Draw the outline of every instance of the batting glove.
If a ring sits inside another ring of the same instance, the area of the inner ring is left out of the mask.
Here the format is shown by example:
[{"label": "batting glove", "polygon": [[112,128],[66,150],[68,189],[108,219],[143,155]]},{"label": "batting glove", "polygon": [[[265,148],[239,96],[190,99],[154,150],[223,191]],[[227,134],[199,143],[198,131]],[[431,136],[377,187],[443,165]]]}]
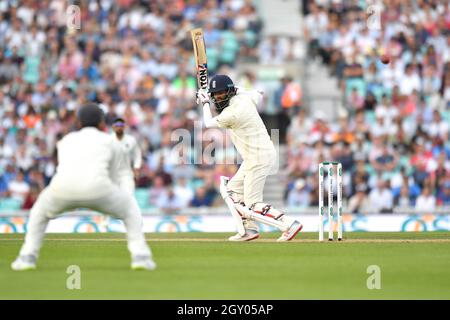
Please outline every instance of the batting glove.
[{"label": "batting glove", "polygon": [[210,98],[206,90],[205,89],[201,89],[197,91],[196,96],[196,100],[197,104],[201,104],[200,103],[203,105],[210,102]]}]

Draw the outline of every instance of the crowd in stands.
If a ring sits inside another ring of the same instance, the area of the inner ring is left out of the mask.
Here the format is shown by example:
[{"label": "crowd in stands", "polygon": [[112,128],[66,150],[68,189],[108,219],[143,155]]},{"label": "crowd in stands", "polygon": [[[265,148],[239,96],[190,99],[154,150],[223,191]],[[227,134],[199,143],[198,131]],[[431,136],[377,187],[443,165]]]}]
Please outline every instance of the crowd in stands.
[{"label": "crowd in stands", "polygon": [[[0,1],[0,210],[29,209],[39,193],[49,182],[56,169],[55,145],[60,138],[76,128],[76,109],[84,103],[91,101],[99,103],[106,113],[107,125],[117,117],[123,117],[128,125],[127,132],[137,137],[145,158],[137,182],[136,196],[142,208],[159,207],[169,211],[188,206],[210,206],[216,204],[218,179],[221,174],[231,175],[236,169],[236,165],[218,166],[200,161],[198,165],[185,165],[174,159],[172,134],[178,129],[187,130],[192,138],[191,144],[202,135],[202,129],[196,130],[195,121],[200,119],[195,101],[196,81],[192,44],[189,31],[195,27],[203,27],[208,50],[208,67],[211,74],[224,67],[233,68],[239,59],[257,59],[262,27],[262,22],[251,0],[154,0],[150,1],[124,0],[78,1],[54,0]],[[80,23],[77,30],[76,16],[65,16],[67,4],[79,5]],[[190,161],[200,155],[190,154]],[[233,150],[232,145],[228,143],[225,148]]]},{"label": "crowd in stands", "polygon": [[[409,1],[317,1],[305,1],[304,33],[308,41],[309,59],[317,59],[324,63],[332,76],[337,77],[344,99],[343,107],[339,112],[339,121],[331,122],[320,112],[301,108],[292,120],[287,136],[289,155],[288,163],[289,183],[286,193],[287,204],[297,206],[318,205],[318,189],[317,166],[322,161],[338,161],[342,163],[344,174],[344,195],[348,200],[347,211],[357,213],[366,211],[389,212],[396,208],[415,208],[421,212],[431,211],[439,207],[450,205],[450,144],[449,139],[450,117],[450,3],[446,1],[423,0]],[[381,29],[373,28],[368,24],[367,6],[372,3],[379,5],[372,12],[380,13]],[[382,53],[391,56],[390,64],[384,64],[379,60]]]},{"label": "crowd in stands", "polygon": [[[61,0],[23,1],[0,1],[0,210],[29,209],[55,172],[57,163],[55,145],[60,138],[76,128],[76,110],[83,103],[94,100],[105,110],[108,125],[117,117],[124,118],[128,126],[127,131],[138,139],[144,156],[144,163],[137,178],[136,198],[143,209],[157,207],[168,213],[176,212],[179,208],[223,205],[217,190],[220,175],[233,176],[238,164],[214,164],[205,154],[213,140],[221,141],[220,130],[209,130],[205,138],[195,100],[196,82],[191,40],[188,31],[194,27],[203,27],[208,48],[208,66],[211,74],[219,70],[235,71],[236,62],[241,58],[276,65],[297,60],[302,55],[301,44],[296,38],[261,37],[262,23],[252,0],[122,0],[80,1],[80,29],[68,28],[64,11],[69,1]],[[287,126],[280,131],[280,142],[287,145],[288,155],[286,171],[289,178],[285,194],[286,205],[299,207],[318,206],[317,164],[323,161],[339,161],[343,164],[346,211],[356,213],[368,211],[391,212],[393,208],[413,207],[425,211],[450,204],[450,144],[448,140],[450,123],[450,5],[443,0],[385,1],[381,11],[381,30],[367,28],[367,1],[343,1],[317,0],[304,2],[304,35],[308,43],[308,59],[320,60],[338,80],[345,100],[337,121],[330,122],[326,115],[303,104],[301,87],[290,76],[283,79],[271,98],[280,122]],[[237,157],[233,147],[227,139],[223,149],[213,155],[222,159]],[[256,75],[248,71],[236,82],[259,87]],[[391,55],[391,62],[385,66],[379,59],[381,54]],[[178,143],[187,131],[190,140]],[[261,109],[264,121],[267,110]]]}]

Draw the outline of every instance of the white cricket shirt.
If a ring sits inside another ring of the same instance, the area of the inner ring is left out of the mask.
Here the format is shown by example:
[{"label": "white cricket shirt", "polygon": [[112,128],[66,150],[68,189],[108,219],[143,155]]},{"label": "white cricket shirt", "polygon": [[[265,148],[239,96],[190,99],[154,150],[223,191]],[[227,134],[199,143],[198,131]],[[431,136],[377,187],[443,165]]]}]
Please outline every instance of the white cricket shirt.
[{"label": "white cricket shirt", "polygon": [[120,176],[129,175],[134,176],[132,169],[139,169],[142,164],[142,154],[138,144],[136,140],[132,135],[124,134],[121,140],[119,140],[114,132],[112,134],[114,140],[116,140],[121,146],[122,151],[124,156],[119,169],[118,175]]},{"label": "white cricket shirt", "polygon": [[49,188],[55,197],[63,199],[78,200],[95,199],[107,195],[115,188],[114,184],[117,184],[117,173],[120,167],[121,155],[121,147],[110,135],[92,127],[86,127],[79,131],[68,134],[62,140],[57,143],[58,161],[56,172],[50,183]]},{"label": "white cricket shirt", "polygon": [[276,155],[276,151],[265,126],[257,110],[257,104],[262,95],[258,92],[254,91],[239,93],[239,90],[237,95],[231,98],[229,106],[224,109],[215,119],[219,127],[230,129],[231,139],[244,161],[255,163],[263,163],[268,161],[272,161],[272,157]]}]

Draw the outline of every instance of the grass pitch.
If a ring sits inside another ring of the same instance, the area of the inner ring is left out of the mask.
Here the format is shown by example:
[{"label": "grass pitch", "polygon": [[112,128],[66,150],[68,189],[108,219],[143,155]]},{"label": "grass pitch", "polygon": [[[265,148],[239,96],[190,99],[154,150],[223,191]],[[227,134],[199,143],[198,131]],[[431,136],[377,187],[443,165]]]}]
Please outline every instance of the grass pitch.
[{"label": "grass pitch", "polygon": [[[0,235],[0,299],[450,299],[450,232],[435,232],[431,233],[346,233],[344,241],[318,243],[316,233],[300,233],[293,242],[285,243],[274,242],[279,235],[274,233],[262,234],[260,239],[244,243],[233,243],[226,240],[231,234],[209,233],[160,233],[146,235],[159,268],[151,272],[129,270],[130,261],[124,234],[47,234],[36,271],[18,272],[11,271],[9,266],[16,256],[23,241],[23,235]],[[67,290],[66,283],[69,276],[66,272],[69,265],[78,265],[81,270],[81,290]],[[370,265],[379,265],[381,272],[381,289],[368,289],[367,280],[371,275],[367,270]]]}]

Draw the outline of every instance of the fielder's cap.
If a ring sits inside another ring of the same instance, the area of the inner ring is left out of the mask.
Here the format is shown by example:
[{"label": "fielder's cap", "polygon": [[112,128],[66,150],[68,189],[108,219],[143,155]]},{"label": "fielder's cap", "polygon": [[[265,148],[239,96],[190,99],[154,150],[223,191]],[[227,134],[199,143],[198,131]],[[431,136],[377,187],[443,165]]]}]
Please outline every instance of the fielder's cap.
[{"label": "fielder's cap", "polygon": [[112,124],[115,127],[124,127],[125,125],[125,120],[122,118],[118,118],[114,119],[114,120]]},{"label": "fielder's cap", "polygon": [[93,103],[89,103],[84,105],[79,109],[78,114],[78,118],[81,124],[81,127],[98,127],[98,126],[104,119],[104,113],[100,107],[97,104]]}]

